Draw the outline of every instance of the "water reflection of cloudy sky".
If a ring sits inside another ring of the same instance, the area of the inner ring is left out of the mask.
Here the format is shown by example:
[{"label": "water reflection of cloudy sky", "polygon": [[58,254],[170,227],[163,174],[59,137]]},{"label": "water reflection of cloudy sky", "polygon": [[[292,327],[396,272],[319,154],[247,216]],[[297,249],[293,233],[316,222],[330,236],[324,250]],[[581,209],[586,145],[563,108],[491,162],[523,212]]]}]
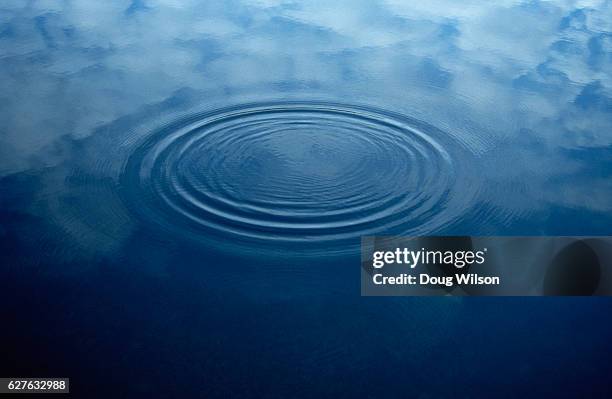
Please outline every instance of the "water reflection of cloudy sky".
[{"label": "water reflection of cloudy sky", "polygon": [[[604,1],[503,2],[449,1],[415,2],[387,1],[336,2],[316,1],[219,1],[135,1],[95,2],[66,1],[6,2],[1,6],[0,56],[0,111],[3,122],[0,132],[0,170],[3,175],[36,166],[57,164],[61,159],[56,147],[60,137],[84,138],[106,125],[187,93],[210,106],[264,99],[349,99],[358,103],[373,104],[418,118],[464,139],[482,158],[484,176],[512,187],[516,195],[495,197],[502,207],[538,207],[533,201],[609,213],[612,188],[609,162],[605,161],[612,143],[612,33],[612,5]],[[186,113],[193,104],[180,104]]]},{"label": "water reflection of cloudy sky", "polygon": [[[360,235],[612,235],[612,1],[341,0],[335,1],[230,0],[0,1],[0,11],[0,318],[3,343],[0,376],[69,376],[76,394],[89,387],[86,397],[223,397],[436,397],[479,397],[484,388],[501,397],[546,397],[559,390],[562,397],[609,397],[610,306],[607,300],[536,298],[367,298],[359,296]],[[542,249],[535,246],[516,258],[524,261]]]}]

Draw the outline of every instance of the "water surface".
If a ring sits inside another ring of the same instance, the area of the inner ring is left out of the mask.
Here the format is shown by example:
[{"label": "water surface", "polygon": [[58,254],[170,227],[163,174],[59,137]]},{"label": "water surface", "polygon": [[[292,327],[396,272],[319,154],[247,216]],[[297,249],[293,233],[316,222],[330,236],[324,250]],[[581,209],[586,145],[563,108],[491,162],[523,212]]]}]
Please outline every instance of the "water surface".
[{"label": "water surface", "polygon": [[0,227],[1,293],[5,358],[1,375],[69,375],[73,391],[106,397],[116,388],[127,396],[288,397],[336,396],[409,397],[491,396],[542,395],[548,393],[605,395],[611,323],[606,299],[474,299],[360,298],[358,242],[363,234],[538,235],[612,235],[612,3],[605,1],[430,2],[422,4],[394,1],[232,1],[188,2],[134,0],[111,2],[4,2],[0,7]]}]

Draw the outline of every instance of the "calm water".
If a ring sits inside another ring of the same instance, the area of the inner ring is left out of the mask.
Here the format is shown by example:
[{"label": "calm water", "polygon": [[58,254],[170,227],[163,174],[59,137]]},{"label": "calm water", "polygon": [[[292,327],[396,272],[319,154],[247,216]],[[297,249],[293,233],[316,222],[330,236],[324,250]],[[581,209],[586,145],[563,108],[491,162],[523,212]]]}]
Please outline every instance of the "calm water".
[{"label": "calm water", "polygon": [[608,299],[361,298],[359,290],[359,238],[365,234],[612,235],[612,3],[607,1],[483,2],[439,0],[423,4],[395,1],[133,1],[107,2],[4,1],[0,6],[0,287],[2,329],[0,376],[69,376],[74,397],[192,397],[442,397],[541,396],[546,394],[606,396],[612,331]]}]

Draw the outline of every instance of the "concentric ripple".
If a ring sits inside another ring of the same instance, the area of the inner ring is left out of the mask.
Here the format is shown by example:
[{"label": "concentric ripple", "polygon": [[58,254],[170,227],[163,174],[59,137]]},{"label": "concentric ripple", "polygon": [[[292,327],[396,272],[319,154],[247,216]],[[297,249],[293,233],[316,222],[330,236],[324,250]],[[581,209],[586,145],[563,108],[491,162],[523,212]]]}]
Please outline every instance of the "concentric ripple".
[{"label": "concentric ripple", "polygon": [[148,137],[131,155],[123,172],[122,186],[127,202],[144,220],[186,237],[244,245],[250,244],[280,246],[293,243],[310,244],[323,251],[343,251],[358,244],[360,236],[390,234],[425,234],[453,220],[460,205],[454,192],[459,172],[456,160],[467,150],[448,135],[434,128],[401,115],[365,107],[310,102],[251,104],[200,114],[161,129]]}]

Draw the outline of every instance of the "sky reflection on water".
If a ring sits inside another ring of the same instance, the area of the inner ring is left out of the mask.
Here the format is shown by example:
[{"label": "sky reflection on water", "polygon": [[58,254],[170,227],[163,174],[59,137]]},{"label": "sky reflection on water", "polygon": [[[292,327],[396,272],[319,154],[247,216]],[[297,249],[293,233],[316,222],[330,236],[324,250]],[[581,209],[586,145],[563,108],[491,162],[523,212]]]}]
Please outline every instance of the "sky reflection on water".
[{"label": "sky reflection on water", "polygon": [[[438,167],[425,174],[432,181],[453,185],[452,199],[435,206],[436,223],[414,231],[423,234],[523,235],[611,235],[612,226],[612,2],[606,1],[341,1],[132,1],[102,2],[68,1],[2,1],[0,14],[0,264],[5,265],[0,292],[4,318],[14,321],[3,337],[19,344],[8,351],[21,375],[52,375],[57,369],[84,386],[97,386],[103,393],[120,384],[134,397],[145,394],[175,396],[179,385],[194,395],[276,397],[330,395],[353,397],[368,391],[379,397],[405,397],[406,390],[397,384],[411,375],[410,392],[424,392],[423,397],[476,396],[480,387],[508,386],[510,380],[522,381],[500,396],[545,394],[565,382],[568,395],[585,387],[601,394],[611,330],[607,302],[502,300],[481,301],[358,297],[359,266],[356,258],[295,260],[306,251],[300,244],[277,256],[248,257],[235,250],[246,243],[236,238],[232,246],[211,248],[185,239],[185,230],[135,217],[132,199],[151,201],[150,192],[124,182],[137,180],[125,170],[157,143],[150,138],[199,113],[247,104],[332,104],[404,116],[447,145],[457,177],[454,181]],[[312,173],[326,176],[329,190],[335,196],[332,165],[359,165],[354,155],[363,147],[354,144],[343,159],[319,146],[316,155],[331,167],[312,168]],[[261,158],[253,146],[245,163],[264,170],[274,155],[308,157],[283,136]],[[206,163],[197,151],[182,170],[197,187],[225,180],[205,179],[192,172]],[[255,173],[240,175],[237,163],[231,163],[233,186],[258,189]],[[105,388],[98,385],[110,365],[122,373]],[[219,384],[195,388],[192,383],[204,375]],[[552,379],[542,388],[537,372]],[[160,377],[160,369],[171,370],[169,380]],[[382,161],[365,164],[385,171]],[[282,196],[293,191],[278,183]],[[279,378],[270,389],[270,374]]]},{"label": "sky reflection on water", "polygon": [[[608,158],[612,141],[612,100],[610,96],[612,62],[611,7],[608,2],[497,2],[493,4],[437,1],[417,6],[394,1],[352,3],[260,1],[232,2],[133,2],[92,5],[79,2],[42,2],[6,4],[2,10],[3,29],[0,34],[2,123],[0,170],[3,175],[62,162],[65,155],[57,149],[63,137],[77,140],[90,136],[125,117],[140,115],[140,121],[218,106],[270,99],[330,99],[375,105],[425,121],[465,141],[481,157],[483,177],[492,191],[484,201],[490,206],[520,214],[557,206],[610,216],[612,188]],[[152,114],[146,108],[166,102]]]}]

